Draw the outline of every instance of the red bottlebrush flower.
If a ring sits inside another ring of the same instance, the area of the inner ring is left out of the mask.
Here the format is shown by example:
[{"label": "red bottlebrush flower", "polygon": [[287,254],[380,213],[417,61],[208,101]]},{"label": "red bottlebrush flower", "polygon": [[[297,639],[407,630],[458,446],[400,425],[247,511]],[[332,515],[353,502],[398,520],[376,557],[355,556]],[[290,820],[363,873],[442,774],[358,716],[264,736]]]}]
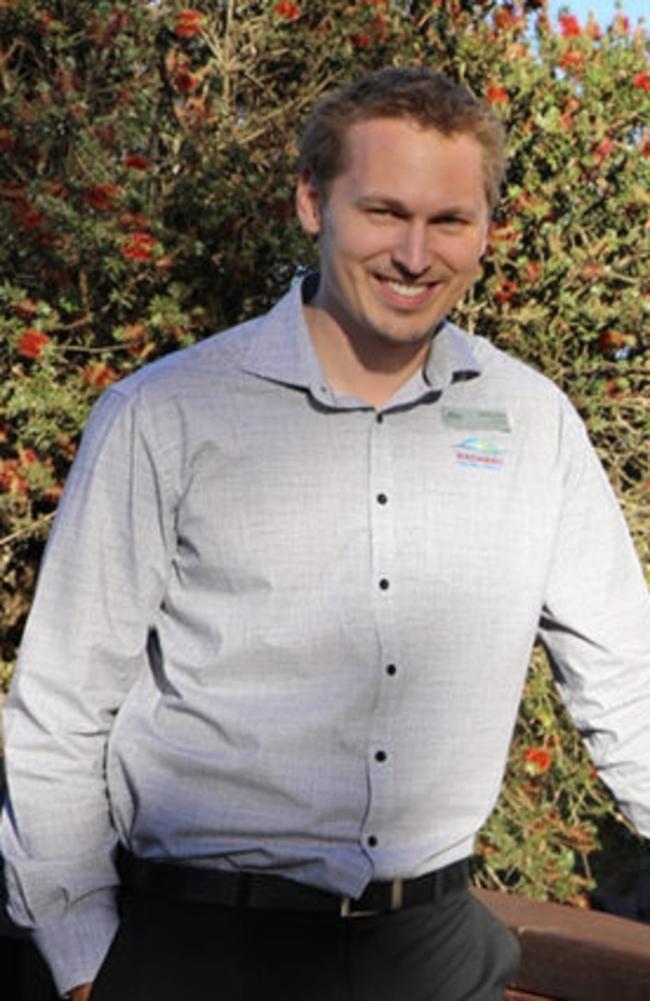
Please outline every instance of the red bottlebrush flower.
[{"label": "red bottlebrush flower", "polygon": [[84,381],[98,389],[103,389],[117,380],[119,377],[118,373],[109,365],[105,362],[97,362],[85,368],[82,374]]},{"label": "red bottlebrush flower", "polygon": [[650,92],[650,74],[646,71],[641,71],[634,76],[632,82],[634,87]]},{"label": "red bottlebrush flower", "polygon": [[148,233],[134,232],[122,249],[122,255],[129,259],[143,261],[148,261],[152,259],[155,242],[154,238]]},{"label": "red bottlebrush flower", "polygon": [[371,46],[373,41],[370,35],[363,33],[358,33],[351,36],[351,40],[354,45],[359,48],[367,48]]},{"label": "red bottlebrush flower", "polygon": [[641,156],[645,158],[650,158],[650,140],[646,140],[641,147],[640,152]]},{"label": "red bottlebrush flower", "polygon": [[274,8],[274,12],[277,16],[282,17],[288,20],[293,20],[300,16],[300,9],[298,5],[288,0],[281,0],[281,2],[277,3]]},{"label": "red bottlebrush flower", "polygon": [[614,353],[622,348],[626,346],[628,340],[625,334],[614,330],[608,330],[600,334],[598,340],[598,346],[603,353],[608,355]]},{"label": "red bottlebrush flower", "polygon": [[199,85],[199,79],[197,75],[193,73],[186,67],[181,67],[174,75],[172,79],[172,83],[175,89],[182,93],[190,93]]},{"label": "red bottlebrush flower", "polygon": [[505,31],[510,30],[516,27],[520,19],[509,6],[505,6],[496,10],[493,16],[493,21],[495,26],[498,30]]},{"label": "red bottlebrush flower", "polygon": [[203,31],[203,27],[204,15],[199,11],[187,8],[177,12],[175,22],[174,33],[179,37],[185,38],[200,35]]},{"label": "red bottlebrush flower", "polygon": [[532,775],[540,775],[546,772],[550,767],[552,759],[549,751],[545,748],[527,748],[524,754],[525,770]]},{"label": "red bottlebrush flower", "polygon": [[34,230],[40,228],[43,224],[45,219],[44,215],[40,212],[28,201],[19,201],[14,208],[14,217],[19,227],[24,230]]},{"label": "red bottlebrush flower", "polygon": [[22,334],[17,343],[17,350],[19,354],[27,358],[36,359],[40,356],[45,346],[49,341],[49,337],[36,329],[28,328]]},{"label": "red bottlebrush flower", "polygon": [[574,15],[566,14],[564,15],[560,15],[558,19],[559,22],[561,35],[565,38],[575,37],[579,37],[582,33],[578,19]]},{"label": "red bottlebrush flower", "polygon": [[142,171],[147,171],[150,167],[150,162],[147,157],[139,153],[133,153],[126,156],[123,162],[127,168]]},{"label": "red bottlebrush flower", "polygon": [[619,379],[610,379],[605,384],[605,394],[611,399],[617,399],[622,395],[624,388]]},{"label": "red bottlebrush flower", "polygon": [[512,280],[502,279],[499,283],[495,292],[495,297],[496,301],[503,304],[511,302],[512,299],[518,290],[518,284]]},{"label": "red bottlebrush flower", "polygon": [[107,210],[111,208],[113,204],[113,200],[119,189],[115,185],[108,183],[104,183],[96,185],[85,192],[84,197],[86,201],[90,206],[99,210]]},{"label": "red bottlebrush flower", "polygon": [[507,90],[501,86],[493,83],[489,83],[486,89],[485,96],[486,100],[491,104],[507,103],[509,100],[509,95]]},{"label": "red bottlebrush flower", "polygon": [[565,53],[560,61],[561,68],[568,72],[573,71],[577,73],[582,69],[583,63],[583,57],[582,53],[575,50],[570,50]]},{"label": "red bottlebrush flower", "polygon": [[9,493],[16,495],[23,495],[27,493],[28,489],[27,479],[21,473],[19,460],[14,458],[6,460],[0,464],[0,492]]},{"label": "red bottlebrush flower", "polygon": [[613,152],[615,145],[612,139],[606,136],[598,143],[592,147],[592,151],[597,160],[601,163]]}]

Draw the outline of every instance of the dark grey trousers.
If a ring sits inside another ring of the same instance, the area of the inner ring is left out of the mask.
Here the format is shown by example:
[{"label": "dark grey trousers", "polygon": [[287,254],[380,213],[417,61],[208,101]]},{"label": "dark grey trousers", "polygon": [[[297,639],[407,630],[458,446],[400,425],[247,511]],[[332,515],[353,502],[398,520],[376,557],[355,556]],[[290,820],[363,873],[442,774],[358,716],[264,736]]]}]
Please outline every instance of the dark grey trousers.
[{"label": "dark grey trousers", "polygon": [[501,1001],[506,984],[520,960],[518,946],[512,934],[467,891],[462,890],[435,904],[428,904],[385,915],[344,919],[327,915],[227,908],[221,906],[174,901],[143,893],[129,892],[124,898],[122,923],[97,980],[90,1001]]}]

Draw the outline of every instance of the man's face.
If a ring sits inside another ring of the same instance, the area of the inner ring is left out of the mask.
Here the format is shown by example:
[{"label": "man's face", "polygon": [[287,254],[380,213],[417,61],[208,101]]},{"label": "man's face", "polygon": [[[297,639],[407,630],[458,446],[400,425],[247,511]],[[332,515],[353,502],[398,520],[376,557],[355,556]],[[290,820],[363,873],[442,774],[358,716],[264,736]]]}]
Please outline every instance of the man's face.
[{"label": "man's face", "polygon": [[423,129],[410,120],[379,118],[356,123],[348,129],[346,140],[346,168],[331,183],[325,198],[307,174],[299,179],[297,204],[300,220],[307,233],[319,236],[321,277],[314,305],[325,310],[351,339],[378,352],[392,344],[422,344],[474,281],[485,246],[489,214],[484,187],[481,147],[474,137],[463,132],[448,138],[432,128]]}]

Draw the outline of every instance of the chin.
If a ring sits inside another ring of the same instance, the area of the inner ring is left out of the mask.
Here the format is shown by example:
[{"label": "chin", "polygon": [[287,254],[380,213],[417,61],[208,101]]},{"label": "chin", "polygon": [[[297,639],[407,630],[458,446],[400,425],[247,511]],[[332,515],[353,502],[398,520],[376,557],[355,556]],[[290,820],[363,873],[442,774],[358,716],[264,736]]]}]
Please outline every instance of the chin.
[{"label": "chin", "polygon": [[397,330],[388,328],[376,329],[376,335],[383,341],[397,346],[406,344],[419,345],[430,339],[440,320],[434,320],[429,324],[405,330]]}]

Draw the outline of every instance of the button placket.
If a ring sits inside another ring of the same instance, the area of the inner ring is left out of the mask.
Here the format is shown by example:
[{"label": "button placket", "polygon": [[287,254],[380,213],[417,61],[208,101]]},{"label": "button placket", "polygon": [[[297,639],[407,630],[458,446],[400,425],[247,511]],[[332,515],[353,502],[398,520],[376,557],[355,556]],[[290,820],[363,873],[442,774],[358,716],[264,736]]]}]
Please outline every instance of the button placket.
[{"label": "button placket", "polygon": [[388,799],[392,781],[390,745],[391,724],[391,708],[396,691],[393,677],[398,673],[394,662],[395,638],[395,617],[394,604],[399,584],[395,548],[395,514],[392,501],[394,491],[392,419],[384,419],[384,415],[378,414],[370,427],[368,516],[371,539],[371,564],[375,592],[376,624],[381,658],[377,664],[378,695],[368,734],[368,765],[370,788],[370,807],[364,828],[364,842],[367,848],[376,848],[381,845],[384,817],[389,809]]}]

